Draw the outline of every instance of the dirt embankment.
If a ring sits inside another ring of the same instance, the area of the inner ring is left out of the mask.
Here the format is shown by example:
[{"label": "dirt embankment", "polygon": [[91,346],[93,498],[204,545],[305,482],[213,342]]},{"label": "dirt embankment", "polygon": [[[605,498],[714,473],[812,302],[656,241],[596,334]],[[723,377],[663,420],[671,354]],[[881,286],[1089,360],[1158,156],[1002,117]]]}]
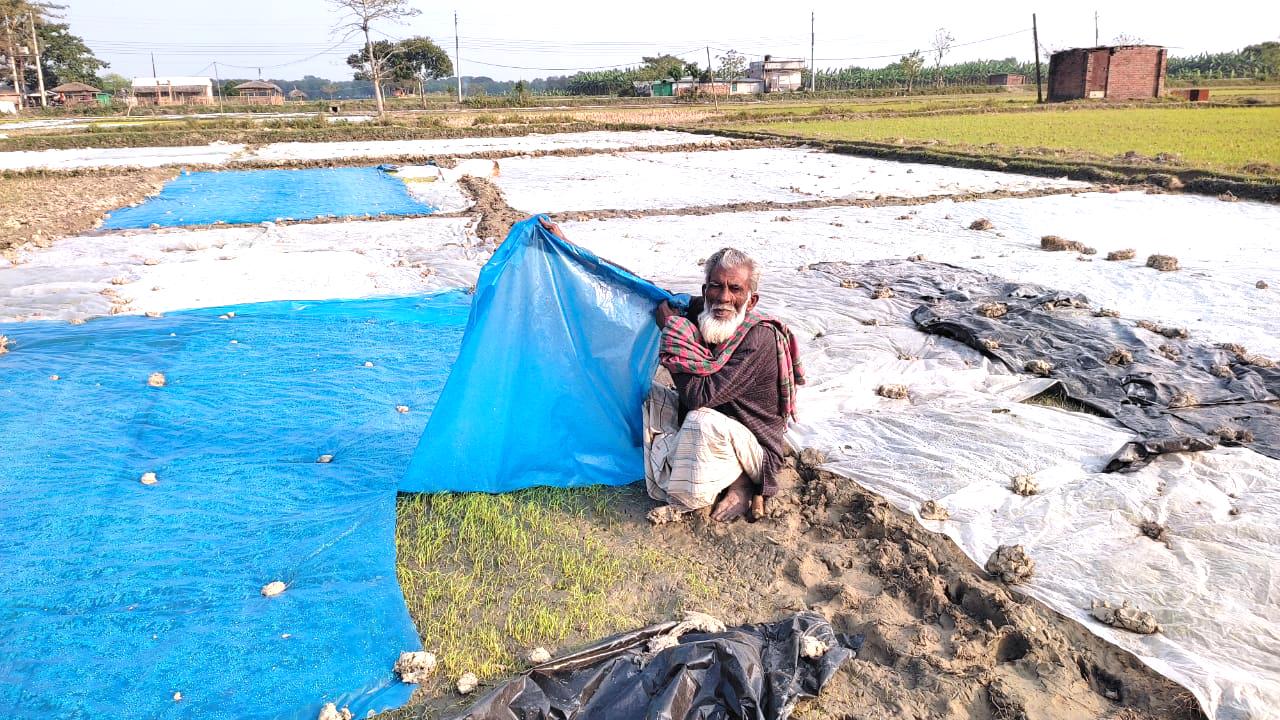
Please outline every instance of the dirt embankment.
[{"label": "dirt embankment", "polygon": [[56,239],[90,230],[97,226],[106,212],[141,201],[159,192],[164,183],[177,175],[177,169],[151,169],[147,170],[119,170],[67,173],[0,176],[0,253],[9,253],[28,243],[46,247]]}]

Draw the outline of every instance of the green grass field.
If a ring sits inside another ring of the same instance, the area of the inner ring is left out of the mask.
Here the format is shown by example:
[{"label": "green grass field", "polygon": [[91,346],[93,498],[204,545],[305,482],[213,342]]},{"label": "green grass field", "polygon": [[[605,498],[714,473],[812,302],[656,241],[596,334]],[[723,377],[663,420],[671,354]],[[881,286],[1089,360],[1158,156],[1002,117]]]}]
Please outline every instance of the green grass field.
[{"label": "green grass field", "polygon": [[822,120],[732,125],[732,129],[762,131],[823,140],[935,142],[948,146],[979,148],[986,154],[1043,148],[1078,152],[1105,157],[1121,156],[1131,150],[1149,158],[1161,153],[1177,153],[1186,166],[1221,171],[1241,171],[1245,166],[1262,164],[1280,166],[1280,107],[1202,108],[1170,107],[1142,107],[1138,108],[1108,108],[1056,111],[875,118],[852,120]]}]

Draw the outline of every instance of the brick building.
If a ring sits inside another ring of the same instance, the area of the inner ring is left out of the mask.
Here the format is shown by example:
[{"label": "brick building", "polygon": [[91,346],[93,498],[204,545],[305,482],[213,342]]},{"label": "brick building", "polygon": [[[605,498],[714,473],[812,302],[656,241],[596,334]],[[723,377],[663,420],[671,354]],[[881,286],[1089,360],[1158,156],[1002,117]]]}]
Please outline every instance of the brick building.
[{"label": "brick building", "polygon": [[1048,101],[1053,102],[1087,98],[1098,99],[1128,100],[1159,97],[1164,94],[1168,51],[1161,47],[1146,45],[1122,46],[1071,49],[1055,53],[1050,57],[1048,80]]},{"label": "brick building", "polygon": [[1025,84],[1025,78],[1022,74],[1006,73],[988,75],[987,84],[993,86],[1021,86]]}]

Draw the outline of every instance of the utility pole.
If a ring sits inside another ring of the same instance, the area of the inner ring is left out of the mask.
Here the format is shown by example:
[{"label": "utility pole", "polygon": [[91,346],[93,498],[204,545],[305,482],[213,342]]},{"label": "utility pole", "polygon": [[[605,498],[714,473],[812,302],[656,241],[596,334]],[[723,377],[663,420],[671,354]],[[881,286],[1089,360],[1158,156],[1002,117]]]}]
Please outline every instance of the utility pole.
[{"label": "utility pole", "polygon": [[816,84],[815,33],[814,11],[811,11],[811,52],[810,75],[810,93],[814,92],[816,88]]},{"label": "utility pole", "polygon": [[456,10],[454,14],[455,28],[455,71],[457,82],[457,99],[459,104],[463,102],[462,91],[461,69],[460,60],[460,43],[458,35],[458,18]]},{"label": "utility pole", "polygon": [[224,112],[222,87],[216,60],[212,64],[215,71],[216,90],[219,106],[219,111],[220,113]]},{"label": "utility pole", "polygon": [[1033,12],[1033,42],[1035,46],[1035,66],[1036,70],[1037,104],[1044,102],[1041,84],[1041,68],[1038,38],[1038,30],[1036,18],[1036,14]]},{"label": "utility pole", "polygon": [[24,99],[25,93],[25,70],[24,61],[20,62],[18,48],[14,40],[12,23],[6,22],[5,28],[7,43],[7,53],[14,90],[17,96],[17,108],[21,110],[25,107]]},{"label": "utility pole", "polygon": [[47,108],[47,100],[38,40],[34,21],[35,13],[34,8],[28,14],[30,26],[32,49],[34,56],[41,106]]},{"label": "utility pole", "polygon": [[1097,11],[1095,11],[1095,47],[1099,46],[1100,43],[1099,38],[1099,23],[1098,25],[1099,16]]},{"label": "utility pole", "polygon": [[715,107],[718,109],[718,96],[716,92],[716,79],[712,64],[708,45],[706,48],[708,69],[707,70],[708,77],[710,78],[710,89]]}]

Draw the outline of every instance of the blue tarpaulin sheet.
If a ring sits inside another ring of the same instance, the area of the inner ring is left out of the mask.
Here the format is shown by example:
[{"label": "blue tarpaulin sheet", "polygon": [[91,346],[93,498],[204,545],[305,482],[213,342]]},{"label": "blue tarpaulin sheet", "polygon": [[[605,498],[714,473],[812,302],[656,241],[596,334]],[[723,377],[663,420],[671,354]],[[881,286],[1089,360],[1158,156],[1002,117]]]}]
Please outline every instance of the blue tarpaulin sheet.
[{"label": "blue tarpaulin sheet", "polygon": [[302,220],[331,216],[344,217],[423,215],[433,212],[434,208],[413,198],[403,181],[375,167],[349,167],[283,170],[203,171],[183,174],[166,184],[160,193],[138,205],[114,210],[102,227],[106,229],[138,229],[152,226],[169,227],[217,224],[250,224],[281,219]]},{"label": "blue tarpaulin sheet", "polygon": [[[424,298],[263,304],[168,314],[164,318],[113,317],[75,326],[43,322],[0,325],[13,344],[0,359],[0,526],[0,579],[0,715],[9,718],[297,718],[313,720],[326,700],[350,707],[357,717],[406,702],[413,687],[398,682],[391,669],[400,651],[421,648],[397,582],[394,563],[395,490],[458,348],[469,302],[458,292]],[[285,593],[268,599],[260,590],[273,580],[288,583]],[[147,384],[155,371],[166,375],[163,388]],[[138,481],[148,471],[157,475],[153,486]]]},{"label": "blue tarpaulin sheet", "polygon": [[470,491],[503,492],[536,485],[565,486],[630,483],[643,478],[641,407],[655,371],[659,333],[652,313],[659,302],[674,299],[668,292],[548,232],[533,218],[517,224],[481,271],[459,355],[400,488],[404,491]]}]

